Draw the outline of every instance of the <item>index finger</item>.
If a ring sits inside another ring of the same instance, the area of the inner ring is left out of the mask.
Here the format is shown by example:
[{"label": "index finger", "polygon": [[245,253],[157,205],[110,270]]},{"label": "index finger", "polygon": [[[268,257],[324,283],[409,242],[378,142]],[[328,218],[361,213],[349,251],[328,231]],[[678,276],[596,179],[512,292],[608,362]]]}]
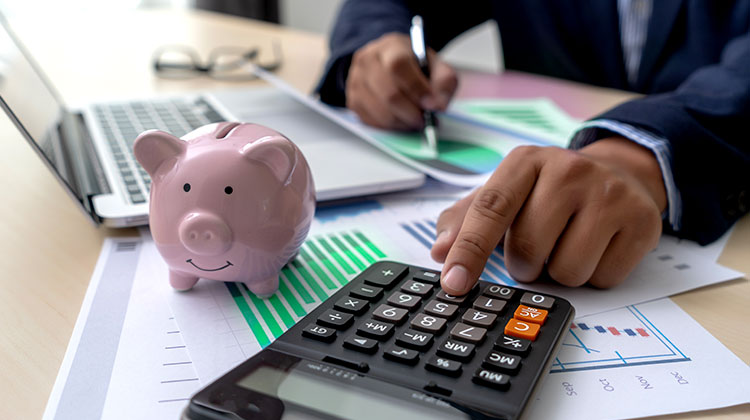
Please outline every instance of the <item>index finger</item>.
[{"label": "index finger", "polygon": [[463,295],[471,289],[482,272],[487,260],[518,213],[535,185],[541,167],[540,148],[532,146],[525,146],[514,149],[501,163],[484,186],[478,191],[467,212],[456,239],[446,257],[441,278],[441,284],[446,293],[457,295]]}]

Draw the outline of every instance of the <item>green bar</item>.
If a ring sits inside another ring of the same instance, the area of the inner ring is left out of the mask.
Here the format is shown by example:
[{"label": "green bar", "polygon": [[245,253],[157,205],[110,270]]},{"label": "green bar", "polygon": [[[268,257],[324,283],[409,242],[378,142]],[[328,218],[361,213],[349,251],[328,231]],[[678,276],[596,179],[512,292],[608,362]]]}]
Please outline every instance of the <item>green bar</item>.
[{"label": "green bar", "polygon": [[328,256],[321,252],[319,248],[311,241],[308,241],[307,245],[308,245],[318,259],[320,259],[323,263],[339,282],[342,286],[347,284],[348,281],[344,275],[340,273],[340,272],[330,260]]},{"label": "green bar", "polygon": [[369,249],[373,251],[378,258],[385,258],[386,256],[383,252],[376,247],[372,241],[359,231],[355,231],[354,233]]},{"label": "green bar", "polygon": [[351,259],[360,270],[364,270],[366,267],[346,245],[338,238],[331,233],[330,238],[347,256]]},{"label": "green bar", "polygon": [[279,325],[271,312],[268,308],[263,300],[259,298],[247,288],[247,286],[243,284],[243,286],[252,302],[261,315],[264,320],[271,331],[275,338],[278,338],[284,332]]},{"label": "green bar", "polygon": [[235,283],[224,282],[227,288],[228,288],[235,302],[259,343],[262,348],[264,348],[270,344],[270,340],[266,336],[265,332],[257,319],[252,312],[243,296]]},{"label": "green bar", "polygon": [[287,278],[297,292],[306,304],[313,303],[314,301],[313,297],[310,295],[291,270],[287,265],[282,270],[283,275]]},{"label": "green bar", "polygon": [[300,255],[310,266],[316,274],[321,280],[329,290],[333,290],[338,287],[333,283],[329,277],[322,269],[316,261],[314,261],[304,248],[300,248]]},{"label": "green bar", "polygon": [[347,274],[355,274],[354,270],[328,242],[322,237],[318,237],[318,241],[324,249],[327,252],[334,257],[339,264],[343,267]]},{"label": "green bar", "polygon": [[307,283],[313,290],[320,300],[320,301],[324,301],[328,296],[319,285],[316,280],[312,277],[305,267],[295,260],[292,262],[292,266],[298,271]]},{"label": "green bar", "polygon": [[303,317],[306,315],[306,311],[304,309],[297,300],[294,295],[288,287],[284,281],[280,281],[279,285],[279,289],[282,295],[298,317]]},{"label": "green bar", "polygon": [[370,264],[374,263],[376,260],[371,256],[357,243],[354,240],[348,233],[342,233],[343,236],[351,246],[353,246],[358,253],[364,257]]},{"label": "green bar", "polygon": [[[268,298],[267,297],[267,301],[270,302],[273,307],[279,315],[285,325],[287,329],[292,327],[295,322],[293,318],[288,311],[281,300],[278,295],[275,294]],[[247,290],[248,294],[252,293],[248,290]],[[284,297],[288,300],[286,296]]]}]

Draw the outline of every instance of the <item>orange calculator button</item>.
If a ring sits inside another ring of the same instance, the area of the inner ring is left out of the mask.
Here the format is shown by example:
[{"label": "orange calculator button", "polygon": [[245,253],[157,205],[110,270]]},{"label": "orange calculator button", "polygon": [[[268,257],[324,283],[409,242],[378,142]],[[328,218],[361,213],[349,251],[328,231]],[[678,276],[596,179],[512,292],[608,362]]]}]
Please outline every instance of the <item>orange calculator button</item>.
[{"label": "orange calculator button", "polygon": [[514,318],[519,320],[531,322],[536,324],[543,325],[545,321],[548,314],[548,310],[538,309],[533,307],[529,307],[524,305],[519,305],[514,314]]},{"label": "orange calculator button", "polygon": [[534,323],[522,321],[518,320],[514,318],[509,320],[505,327],[504,334],[533,341],[535,340],[538,334],[540,329],[540,325]]}]

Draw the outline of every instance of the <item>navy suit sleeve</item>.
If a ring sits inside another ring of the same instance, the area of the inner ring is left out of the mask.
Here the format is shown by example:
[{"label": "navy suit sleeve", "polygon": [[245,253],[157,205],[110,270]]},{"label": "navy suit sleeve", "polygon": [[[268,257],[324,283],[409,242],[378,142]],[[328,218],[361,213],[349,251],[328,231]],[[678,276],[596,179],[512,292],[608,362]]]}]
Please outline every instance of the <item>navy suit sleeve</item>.
[{"label": "navy suit sleeve", "polygon": [[466,30],[486,20],[491,16],[489,1],[472,1],[471,7],[456,7],[455,2],[447,0],[417,1],[391,0],[347,0],[341,7],[330,38],[330,54],[324,70],[324,74],[316,89],[322,101],[337,106],[344,106],[346,102],[345,93],[346,79],[354,52],[369,42],[387,33],[395,32],[408,34],[412,15],[421,14],[425,23],[425,39],[428,46],[438,50],[445,46],[451,39]]},{"label": "navy suit sleeve", "polygon": [[671,149],[673,178],[682,200],[682,214],[678,236],[694,240],[702,244],[712,242],[728,229],[738,218],[750,210],[750,34],[732,40],[724,49],[720,63],[698,69],[673,92],[649,96],[624,103],[596,117],[620,121],[656,133],[668,141]]}]

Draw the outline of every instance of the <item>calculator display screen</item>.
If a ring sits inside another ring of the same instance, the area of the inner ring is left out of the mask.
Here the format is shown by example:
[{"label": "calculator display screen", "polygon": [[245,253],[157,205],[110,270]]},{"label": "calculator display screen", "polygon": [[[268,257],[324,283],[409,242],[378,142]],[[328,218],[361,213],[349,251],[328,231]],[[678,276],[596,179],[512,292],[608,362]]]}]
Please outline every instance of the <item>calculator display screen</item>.
[{"label": "calculator display screen", "polygon": [[[469,418],[466,414],[454,408],[445,402],[414,391],[337,369],[322,371],[312,371],[302,362],[295,368],[285,371],[271,366],[261,366],[239,381],[238,385],[318,412],[337,417],[356,420],[407,418],[417,420],[431,420]],[[292,408],[288,407],[281,419],[288,419],[296,417]]]}]

